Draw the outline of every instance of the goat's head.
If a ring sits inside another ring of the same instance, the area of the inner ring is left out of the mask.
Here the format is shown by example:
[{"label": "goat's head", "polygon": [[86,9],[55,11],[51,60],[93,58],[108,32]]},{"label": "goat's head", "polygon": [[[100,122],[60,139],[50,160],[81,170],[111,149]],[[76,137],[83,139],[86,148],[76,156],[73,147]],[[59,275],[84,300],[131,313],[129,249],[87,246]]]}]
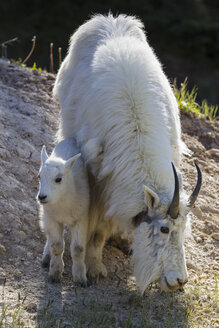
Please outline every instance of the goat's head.
[{"label": "goat's head", "polygon": [[50,203],[55,203],[65,196],[68,191],[69,182],[72,183],[70,177],[72,167],[81,154],[80,153],[74,156],[67,160],[64,160],[60,158],[54,157],[49,157],[46,151],[46,149],[44,145],[41,152],[41,167],[38,176],[40,180],[40,187],[39,191],[37,195],[37,200],[43,205]]},{"label": "goat's head", "polygon": [[134,270],[137,282],[142,293],[151,282],[159,281],[163,291],[173,291],[181,288],[188,280],[183,243],[184,241],[184,234],[187,222],[187,214],[197,198],[201,185],[202,176],[199,167],[195,163],[198,174],[198,178],[196,186],[191,196],[186,200],[180,198],[184,198],[180,194],[178,177],[174,166],[172,163],[175,180],[175,189],[171,204],[165,199],[161,200],[157,194],[146,186],[143,187],[145,195],[145,199],[148,210],[139,214],[134,220],[137,226],[134,236],[133,249],[133,256]]}]

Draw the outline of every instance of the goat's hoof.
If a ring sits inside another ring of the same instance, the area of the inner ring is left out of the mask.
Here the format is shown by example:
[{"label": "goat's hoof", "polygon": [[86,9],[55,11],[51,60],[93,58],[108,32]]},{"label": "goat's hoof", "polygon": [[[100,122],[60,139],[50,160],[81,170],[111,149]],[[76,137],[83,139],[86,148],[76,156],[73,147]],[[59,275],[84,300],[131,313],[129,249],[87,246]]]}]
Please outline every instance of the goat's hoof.
[{"label": "goat's hoof", "polygon": [[87,280],[88,286],[89,286],[93,285],[98,284],[100,279],[104,278],[108,275],[106,273],[106,275],[104,274],[103,276],[102,272],[94,276],[90,275],[88,275],[88,282]]},{"label": "goat's hoof", "polygon": [[78,287],[87,288],[88,286],[87,282],[75,282],[75,285]]},{"label": "goat's hoof", "polygon": [[92,285],[98,283],[101,278],[106,278],[107,276],[107,270],[104,264],[103,263],[99,263],[94,267],[89,268],[88,272],[87,273],[88,278]]},{"label": "goat's hoof", "polygon": [[49,276],[48,278],[48,282],[53,284],[56,283],[60,283],[61,281],[61,279],[57,277],[55,277]]},{"label": "goat's hoof", "polygon": [[104,278],[108,277],[107,276],[107,270],[104,264],[102,262],[101,269],[100,276]]},{"label": "goat's hoof", "polygon": [[42,267],[44,268],[48,268],[50,264],[50,256],[48,253],[42,260]]},{"label": "goat's hoof", "polygon": [[87,282],[87,286],[89,287],[93,285],[96,285],[99,281],[99,276],[93,277],[88,275]]}]

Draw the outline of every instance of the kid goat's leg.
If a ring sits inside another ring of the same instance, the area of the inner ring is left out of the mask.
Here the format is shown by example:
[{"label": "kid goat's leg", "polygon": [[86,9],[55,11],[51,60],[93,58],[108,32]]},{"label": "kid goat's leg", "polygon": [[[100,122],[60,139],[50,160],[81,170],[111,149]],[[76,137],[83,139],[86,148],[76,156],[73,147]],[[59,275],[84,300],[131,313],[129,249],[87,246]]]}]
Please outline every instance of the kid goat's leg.
[{"label": "kid goat's leg", "polygon": [[71,247],[70,245],[72,260],[73,261],[72,268],[72,274],[74,282],[75,282],[84,287],[86,287],[87,280],[86,276],[85,255],[86,251],[87,235],[87,222],[82,222],[78,221],[71,229]]},{"label": "kid goat's leg", "polygon": [[50,263],[50,260],[51,256],[49,241],[47,236],[47,240],[44,248],[42,259],[42,266],[45,267],[49,267]]},{"label": "kid goat's leg", "polygon": [[50,250],[51,260],[50,258],[49,277],[49,281],[52,282],[60,282],[61,277],[64,269],[63,257],[64,247],[64,243],[63,232],[64,228],[63,224],[58,223],[51,220],[47,220],[46,228],[47,232],[47,243],[45,247],[46,248],[47,246]]}]

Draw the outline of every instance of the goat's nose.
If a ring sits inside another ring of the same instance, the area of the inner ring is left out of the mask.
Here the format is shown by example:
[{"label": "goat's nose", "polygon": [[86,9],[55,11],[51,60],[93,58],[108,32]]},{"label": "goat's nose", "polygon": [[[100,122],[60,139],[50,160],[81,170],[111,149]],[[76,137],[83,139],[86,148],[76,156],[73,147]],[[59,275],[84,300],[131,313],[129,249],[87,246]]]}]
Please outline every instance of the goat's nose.
[{"label": "goat's nose", "polygon": [[47,197],[47,195],[43,195],[39,194],[38,199],[41,201],[45,200]]},{"label": "goat's nose", "polygon": [[188,279],[182,280],[184,279],[177,278],[177,281],[180,287],[183,287],[188,281]]}]

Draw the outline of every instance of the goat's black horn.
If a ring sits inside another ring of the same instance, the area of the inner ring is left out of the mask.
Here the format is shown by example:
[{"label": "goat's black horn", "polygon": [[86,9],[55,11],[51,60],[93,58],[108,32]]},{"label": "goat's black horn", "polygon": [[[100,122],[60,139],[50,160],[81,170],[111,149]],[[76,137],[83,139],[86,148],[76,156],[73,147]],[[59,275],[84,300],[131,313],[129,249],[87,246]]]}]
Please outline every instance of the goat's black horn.
[{"label": "goat's black horn", "polygon": [[172,217],[170,218],[176,219],[179,213],[179,182],[177,174],[175,167],[173,163],[171,163],[172,165],[173,170],[174,174],[175,184],[175,188],[173,198],[167,213],[168,214]]},{"label": "goat's black horn", "polygon": [[195,165],[197,170],[198,176],[198,177],[196,186],[193,192],[189,198],[187,205],[187,206],[191,208],[194,204],[197,198],[201,187],[202,181],[202,174],[200,169],[198,165],[197,164],[196,162]]}]

